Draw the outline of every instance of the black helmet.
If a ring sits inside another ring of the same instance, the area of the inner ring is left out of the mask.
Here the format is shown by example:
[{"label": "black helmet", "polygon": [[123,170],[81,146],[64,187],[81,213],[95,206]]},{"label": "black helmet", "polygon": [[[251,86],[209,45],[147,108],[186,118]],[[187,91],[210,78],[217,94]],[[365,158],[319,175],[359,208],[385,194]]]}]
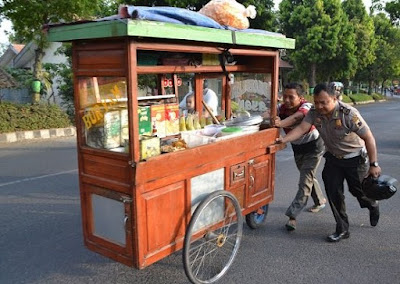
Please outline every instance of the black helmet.
[{"label": "black helmet", "polygon": [[396,193],[398,185],[398,181],[396,179],[386,175],[382,175],[376,178],[369,176],[363,180],[362,184],[364,193],[367,197],[375,200],[379,200],[388,199]]}]

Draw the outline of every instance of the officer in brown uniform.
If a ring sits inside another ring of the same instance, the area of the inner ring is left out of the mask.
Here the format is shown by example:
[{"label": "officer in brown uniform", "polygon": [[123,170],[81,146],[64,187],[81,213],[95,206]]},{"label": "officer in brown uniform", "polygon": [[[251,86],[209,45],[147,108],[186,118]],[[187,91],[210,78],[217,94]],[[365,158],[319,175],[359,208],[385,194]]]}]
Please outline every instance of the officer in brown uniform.
[{"label": "officer in brown uniform", "polygon": [[326,160],[322,175],[328,199],[334,216],[336,221],[336,232],[326,238],[328,242],[336,242],[349,237],[349,224],[344,201],[344,180],[346,180],[351,194],[357,198],[361,208],[368,208],[370,213],[370,222],[371,226],[376,226],[379,219],[379,206],[377,201],[367,198],[363,192],[361,182],[365,176],[370,175],[378,177],[382,171],[377,162],[377,153],[375,139],[367,124],[361,116],[358,110],[348,105],[337,100],[333,85],[319,84],[314,88],[314,102],[315,108],[310,110],[303,120],[301,124],[290,132],[285,137],[277,139],[277,143],[284,143],[293,141],[308,131],[313,124],[316,127],[325,143],[326,151],[324,155]]}]

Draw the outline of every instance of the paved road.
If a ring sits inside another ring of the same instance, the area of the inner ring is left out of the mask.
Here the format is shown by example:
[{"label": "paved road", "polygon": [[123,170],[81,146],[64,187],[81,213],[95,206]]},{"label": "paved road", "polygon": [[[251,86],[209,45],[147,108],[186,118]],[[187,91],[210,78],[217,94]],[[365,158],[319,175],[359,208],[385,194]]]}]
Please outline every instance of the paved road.
[{"label": "paved road", "polygon": [[[75,138],[0,145],[0,284],[36,283],[77,283],[114,283],[118,284],[133,283],[187,283],[182,264],[180,251],[143,270],[129,268],[88,250],[83,246],[77,173]],[[399,283],[400,275],[400,207],[400,194],[396,194],[391,200],[381,202],[381,220],[376,228],[369,227],[368,210],[359,208],[355,198],[346,193],[346,199],[351,228],[351,238],[336,244],[325,243],[324,237],[334,231],[335,223],[329,208],[316,214],[305,212],[299,216],[297,230],[290,234],[283,228],[286,221],[284,213],[295,194],[297,181],[297,174],[289,147],[277,155],[276,186],[275,200],[270,206],[267,226],[257,230],[251,230],[245,225],[243,241],[237,258],[228,274],[220,283],[246,283],[250,284],[281,283]],[[400,100],[370,105],[361,105],[359,109],[374,131],[378,143],[379,160],[384,173],[400,178]]]}]

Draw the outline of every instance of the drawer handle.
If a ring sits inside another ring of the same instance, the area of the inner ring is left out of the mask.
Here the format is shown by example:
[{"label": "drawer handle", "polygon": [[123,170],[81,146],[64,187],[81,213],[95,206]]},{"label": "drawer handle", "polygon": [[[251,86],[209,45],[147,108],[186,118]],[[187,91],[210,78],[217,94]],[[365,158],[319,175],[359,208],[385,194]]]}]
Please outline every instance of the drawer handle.
[{"label": "drawer handle", "polygon": [[244,170],[242,170],[242,171],[238,173],[234,172],[234,179],[239,178],[245,177],[244,176]]},{"label": "drawer handle", "polygon": [[251,175],[250,176],[250,181],[249,188],[252,188],[253,187],[255,182],[255,178]]},{"label": "drawer handle", "polygon": [[124,230],[128,229],[127,228],[127,223],[129,219],[129,217],[125,215],[124,222]]}]

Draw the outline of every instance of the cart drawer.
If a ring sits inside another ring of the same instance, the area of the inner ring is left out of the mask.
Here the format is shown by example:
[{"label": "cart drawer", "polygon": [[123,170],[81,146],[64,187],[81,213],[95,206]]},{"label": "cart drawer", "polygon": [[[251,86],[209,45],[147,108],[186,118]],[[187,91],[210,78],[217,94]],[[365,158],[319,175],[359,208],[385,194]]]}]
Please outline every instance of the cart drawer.
[{"label": "cart drawer", "polygon": [[234,185],[245,183],[246,173],[246,163],[241,163],[233,166],[231,166],[230,173],[230,184],[231,186]]}]

